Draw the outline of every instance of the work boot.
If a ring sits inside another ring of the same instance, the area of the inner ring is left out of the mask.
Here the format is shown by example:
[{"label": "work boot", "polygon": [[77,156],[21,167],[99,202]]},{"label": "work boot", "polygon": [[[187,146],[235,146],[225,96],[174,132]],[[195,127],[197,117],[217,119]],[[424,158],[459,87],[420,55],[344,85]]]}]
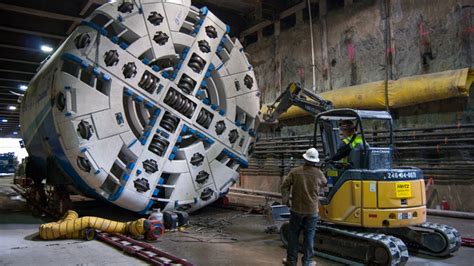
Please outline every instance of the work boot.
[{"label": "work boot", "polygon": [[296,266],[296,263],[290,263],[288,262],[286,257],[282,259],[282,264],[286,266]]},{"label": "work boot", "polygon": [[318,264],[314,261],[312,261],[310,262],[305,264],[303,261],[303,264],[305,266],[315,266]]}]

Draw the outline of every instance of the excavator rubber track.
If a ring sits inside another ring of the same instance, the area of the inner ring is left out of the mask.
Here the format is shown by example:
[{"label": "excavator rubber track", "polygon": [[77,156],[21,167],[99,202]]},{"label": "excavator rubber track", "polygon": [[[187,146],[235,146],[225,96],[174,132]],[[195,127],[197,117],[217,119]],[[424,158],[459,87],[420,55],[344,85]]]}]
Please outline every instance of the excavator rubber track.
[{"label": "excavator rubber track", "polygon": [[453,227],[443,224],[431,223],[427,222],[420,225],[410,227],[405,229],[405,231],[395,230],[392,234],[403,240],[406,244],[410,252],[424,254],[439,257],[444,257],[448,256],[459,249],[461,245],[461,237],[458,231]]},{"label": "excavator rubber track", "polygon": [[[316,225],[315,250],[317,255],[323,257],[339,262],[352,264],[379,265],[404,265],[408,260],[409,255],[407,247],[403,241],[396,237],[379,233],[363,232],[343,229],[335,227],[329,224],[321,224]],[[285,246],[287,245],[287,238],[289,230],[289,223],[284,223],[280,230],[280,237]]]}]

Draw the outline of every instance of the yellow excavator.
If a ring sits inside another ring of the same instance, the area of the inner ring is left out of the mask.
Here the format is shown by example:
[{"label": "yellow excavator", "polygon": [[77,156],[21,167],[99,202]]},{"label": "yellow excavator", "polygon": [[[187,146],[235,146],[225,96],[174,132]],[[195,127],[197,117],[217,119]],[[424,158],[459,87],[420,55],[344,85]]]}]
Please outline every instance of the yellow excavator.
[{"label": "yellow excavator", "polygon": [[[345,263],[352,264],[356,263],[375,265],[404,265],[408,260],[409,252],[426,254],[439,257],[448,256],[460,248],[461,238],[457,230],[447,225],[426,222],[426,197],[423,173],[419,168],[411,167],[392,168],[393,134],[393,125],[391,116],[388,112],[346,109],[334,109],[332,103],[292,82],[273,105],[269,106],[264,118],[268,122],[272,123],[291,106],[295,105],[315,116],[314,145],[321,144],[325,159],[321,167],[328,180],[328,184],[320,198],[320,221],[316,228],[315,249],[317,255]],[[354,131],[363,139],[361,143],[349,151],[348,155],[343,161],[338,154],[344,145],[340,139],[340,130],[339,126],[342,121],[352,121]],[[287,244],[289,224],[285,222],[279,232],[283,243]]]}]

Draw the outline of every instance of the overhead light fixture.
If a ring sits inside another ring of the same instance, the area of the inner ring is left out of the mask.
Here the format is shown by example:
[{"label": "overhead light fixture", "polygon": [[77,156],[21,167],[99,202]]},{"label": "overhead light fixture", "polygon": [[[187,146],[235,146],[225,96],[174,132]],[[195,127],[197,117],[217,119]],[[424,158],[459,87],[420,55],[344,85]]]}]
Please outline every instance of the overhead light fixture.
[{"label": "overhead light fixture", "polygon": [[53,49],[52,47],[46,45],[42,45],[41,48],[42,51],[46,53],[50,53],[54,50]]},{"label": "overhead light fixture", "polygon": [[25,85],[20,85],[19,89],[23,91],[26,91],[28,87]]},{"label": "overhead light fixture", "polygon": [[9,108],[7,109],[11,110],[15,110],[18,108],[15,106],[9,106]]},{"label": "overhead light fixture", "polygon": [[12,133],[15,135],[17,135],[19,133],[15,131],[15,132]]},{"label": "overhead light fixture", "polygon": [[6,119],[2,119],[3,124],[4,123],[7,123],[9,121]]}]

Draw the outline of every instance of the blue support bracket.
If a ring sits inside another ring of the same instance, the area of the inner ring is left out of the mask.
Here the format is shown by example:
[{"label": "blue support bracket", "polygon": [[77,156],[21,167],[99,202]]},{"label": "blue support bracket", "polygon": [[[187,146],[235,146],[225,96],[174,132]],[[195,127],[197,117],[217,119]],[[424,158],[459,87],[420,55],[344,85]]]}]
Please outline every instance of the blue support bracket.
[{"label": "blue support bracket", "polygon": [[205,137],[205,135],[203,133],[199,132],[198,132],[194,135],[199,139],[204,139]]},{"label": "blue support bracket", "polygon": [[130,148],[139,140],[135,139],[126,147]]},{"label": "blue support bracket", "polygon": [[125,50],[130,46],[128,44],[124,43],[120,43],[119,47],[120,45],[120,49],[121,47],[124,51]]},{"label": "blue support bracket", "polygon": [[[140,211],[139,214],[144,215],[148,213],[149,209],[153,206],[154,202],[155,201],[151,200],[150,201],[144,210]],[[152,195],[156,197],[158,194],[155,196],[155,191]]]},{"label": "blue support bracket", "polygon": [[111,80],[111,78],[108,74],[104,73],[101,73],[101,76],[102,80],[107,81],[107,82]]},{"label": "blue support bracket", "polygon": [[114,44],[118,44],[119,40],[120,39],[116,36],[114,36],[111,38],[110,39]]},{"label": "blue support bracket", "polygon": [[129,89],[131,88],[127,88],[124,90],[124,94],[128,96],[132,96],[134,94],[133,90]]},{"label": "blue support bracket", "polygon": [[164,131],[161,131],[160,134],[162,136],[166,139],[168,139],[170,135]]},{"label": "blue support bracket", "polygon": [[80,64],[82,63],[82,59],[79,57],[70,53],[64,53],[61,57],[63,60],[72,61],[77,63]]},{"label": "blue support bracket", "polygon": [[113,194],[108,197],[109,202],[110,201],[114,201],[118,199],[121,195],[123,193],[124,187],[125,186],[120,186],[116,193]]},{"label": "blue support bracket", "polygon": [[208,14],[208,10],[207,6],[205,6],[200,9],[200,14],[206,16]]},{"label": "blue support bracket", "polygon": [[149,137],[151,133],[151,132],[152,131],[148,130],[143,133],[143,134],[145,137]]},{"label": "blue support bracket", "polygon": [[108,34],[108,31],[106,29],[102,28],[99,30],[99,31],[101,35],[105,36],[105,38]]},{"label": "blue support bracket", "polygon": [[124,123],[124,121],[123,116],[121,112],[120,112],[116,114],[116,120],[118,125],[120,125]]},{"label": "blue support bracket", "polygon": [[123,174],[122,179],[122,181],[123,179],[126,183],[130,177],[130,175],[128,174]]},{"label": "blue support bracket", "polygon": [[135,167],[135,163],[134,162],[130,162],[129,164],[128,162],[127,169],[131,170]]},{"label": "blue support bracket", "polygon": [[145,108],[150,109],[154,107],[154,105],[152,103],[148,102],[145,103]]},{"label": "blue support bracket", "polygon": [[82,61],[80,65],[82,66],[80,67],[86,69],[89,68],[90,64],[83,60]]},{"label": "blue support bracket", "polygon": [[161,92],[164,87],[162,84],[159,84],[159,85],[156,92],[158,94]]},{"label": "blue support bracket", "polygon": [[135,102],[140,103],[144,101],[143,97],[142,97],[138,95],[137,95],[134,99]]},{"label": "blue support bracket", "polygon": [[174,81],[176,79],[178,72],[177,71],[173,71],[172,75],[170,76],[170,80]]},{"label": "blue support bracket", "polygon": [[254,130],[253,129],[249,129],[248,133],[249,133],[250,136],[255,137],[256,135]]},{"label": "blue support bracket", "polygon": [[187,132],[189,129],[190,128],[186,125],[183,125],[181,133],[182,134],[188,133]]},{"label": "blue support bracket", "polygon": [[215,143],[215,141],[209,137],[207,137],[203,140],[209,144],[211,144],[211,145]]},{"label": "blue support bracket", "polygon": [[152,116],[149,121],[148,124],[150,127],[153,127],[155,124],[157,120],[157,118],[153,116]]},{"label": "blue support bracket", "polygon": [[203,95],[204,91],[200,89],[199,88],[196,94],[196,97],[199,97]]},{"label": "blue support bracket", "polygon": [[96,76],[99,76],[101,73],[97,67],[95,67],[92,69],[92,73]]}]

